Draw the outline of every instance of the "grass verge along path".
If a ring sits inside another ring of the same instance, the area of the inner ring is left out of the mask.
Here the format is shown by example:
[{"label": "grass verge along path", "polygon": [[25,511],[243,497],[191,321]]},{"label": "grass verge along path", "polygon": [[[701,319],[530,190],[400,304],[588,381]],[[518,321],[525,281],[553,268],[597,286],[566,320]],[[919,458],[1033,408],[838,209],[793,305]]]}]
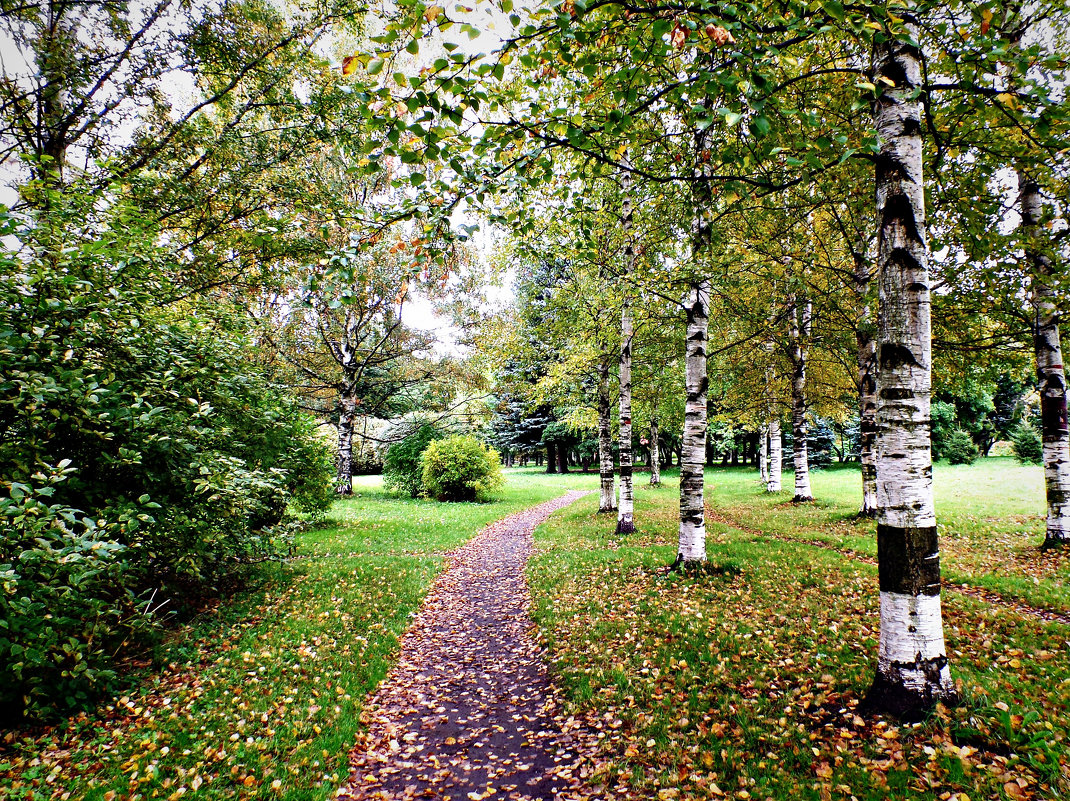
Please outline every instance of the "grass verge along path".
[{"label": "grass verge along path", "polygon": [[[1008,799],[1065,797],[1070,791],[1070,629],[955,593],[944,596],[948,653],[964,701],[916,726],[860,717],[856,710],[872,679],[877,653],[878,593],[876,568],[838,552],[755,535],[710,521],[708,550],[717,574],[692,576],[664,572],[675,556],[678,495],[671,478],[663,488],[637,491],[636,535],[616,537],[612,520],[597,514],[594,499],[583,499],[536,530],[536,553],[529,565],[535,617],[573,711],[602,730],[602,756],[607,762],[604,780],[646,798],[833,799]],[[970,499],[975,517],[998,518],[976,497]],[[781,510],[788,528],[793,508]],[[716,485],[722,474],[714,470],[708,477]]]},{"label": "grass verge along path", "polygon": [[378,685],[396,659],[399,641],[444,562],[443,553],[459,546],[489,522],[574,489],[595,489],[597,476],[544,476],[533,470],[509,471],[499,500],[485,504],[446,504],[393,497],[383,491],[378,478],[358,478],[355,497],[335,504],[330,526],[301,535],[298,554],[318,556],[267,569],[260,584],[180,630],[158,654],[158,666],[129,677],[126,692],[94,710],[47,729],[0,731],[0,797],[16,799],[325,799],[349,776],[348,753],[361,729],[360,714],[366,695]]}]

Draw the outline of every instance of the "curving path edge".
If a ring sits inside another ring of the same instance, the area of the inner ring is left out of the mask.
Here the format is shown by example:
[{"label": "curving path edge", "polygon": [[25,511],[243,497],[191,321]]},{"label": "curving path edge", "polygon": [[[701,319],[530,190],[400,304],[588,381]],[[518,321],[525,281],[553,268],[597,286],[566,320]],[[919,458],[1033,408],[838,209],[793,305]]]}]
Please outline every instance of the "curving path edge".
[{"label": "curving path edge", "polygon": [[532,531],[556,511],[590,492],[574,491],[492,523],[451,555],[449,565],[438,577],[403,640],[399,660],[369,702],[362,716],[370,729],[351,755],[352,775],[337,797],[357,800],[431,798],[476,801],[483,799],[582,799],[590,796],[582,781],[589,773],[593,749],[575,721],[563,718],[529,615],[529,594],[523,570],[532,549]]}]

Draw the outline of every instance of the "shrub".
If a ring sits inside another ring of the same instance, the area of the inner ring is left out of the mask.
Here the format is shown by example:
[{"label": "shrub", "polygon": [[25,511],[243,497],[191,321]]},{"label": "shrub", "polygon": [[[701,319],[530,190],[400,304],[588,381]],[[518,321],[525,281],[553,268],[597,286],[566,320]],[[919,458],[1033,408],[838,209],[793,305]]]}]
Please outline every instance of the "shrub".
[{"label": "shrub", "polygon": [[[16,249],[0,249],[0,357],[0,604],[0,703],[15,704],[28,697],[27,711],[65,710],[103,689],[113,674],[109,662],[121,648],[140,644],[159,619],[142,613],[149,603],[166,611],[191,608],[202,598],[234,587],[263,560],[281,557],[291,547],[283,521],[289,504],[313,513],[325,508],[331,467],[326,451],[313,440],[311,420],[269,383],[248,358],[241,335],[190,308],[160,306],[159,297],[171,294],[150,244],[145,254],[120,252],[110,240],[67,247],[59,264],[15,256]],[[32,237],[35,228],[19,229],[12,217],[0,215],[0,231],[10,238]]]},{"label": "shrub", "polygon": [[422,478],[424,487],[427,493],[438,500],[455,501],[468,501],[480,499],[502,486],[503,480],[497,452],[474,437],[465,435],[455,435],[429,443],[422,457],[423,469]]},{"label": "shrub", "polygon": [[950,464],[972,464],[979,455],[979,450],[968,433],[958,428],[950,434],[943,446],[943,454]]},{"label": "shrub", "polygon": [[[112,663],[114,653],[130,635],[144,637],[153,624],[146,601],[136,598],[134,577],[126,560],[128,549],[115,540],[123,519],[93,520],[74,509],[52,501],[56,489],[76,471],[65,463],[52,467],[42,466],[27,483],[13,481],[0,499],[0,550],[4,555],[0,570],[0,663],[6,666],[0,686],[0,708],[14,718],[20,711],[36,714],[71,710],[109,687],[116,676]],[[148,520],[146,511],[133,513]],[[145,510],[156,506],[146,501]]]},{"label": "shrub", "polygon": [[407,494],[414,498],[419,496],[423,491],[423,464],[421,460],[424,452],[430,443],[443,437],[443,433],[430,423],[423,423],[402,440],[391,445],[384,459],[384,484],[390,490]]},{"label": "shrub", "polygon": [[932,459],[947,458],[946,446],[956,431],[960,431],[956,424],[956,410],[954,405],[945,401],[934,400],[931,404],[930,416],[931,422],[931,437]]},{"label": "shrub", "polygon": [[1013,450],[1016,459],[1023,464],[1040,464],[1043,459],[1043,448],[1041,436],[1033,426],[1028,424],[1022,424],[1016,428],[1011,437]]}]

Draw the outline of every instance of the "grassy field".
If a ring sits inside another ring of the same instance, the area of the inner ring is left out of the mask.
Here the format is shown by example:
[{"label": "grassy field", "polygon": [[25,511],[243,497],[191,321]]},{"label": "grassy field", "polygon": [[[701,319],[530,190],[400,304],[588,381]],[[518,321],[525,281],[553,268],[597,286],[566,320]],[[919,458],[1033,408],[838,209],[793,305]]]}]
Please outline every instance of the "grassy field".
[{"label": "grassy field", "polygon": [[[677,487],[671,477],[663,488],[637,491],[636,535],[615,537],[612,522],[596,513],[596,498],[581,499],[536,531],[538,554],[530,566],[535,615],[561,681],[575,709],[604,730],[605,782],[625,784],[642,798],[879,799],[887,798],[980,799],[1057,798],[1070,793],[1070,629],[947,591],[944,598],[949,657],[963,702],[916,726],[860,717],[856,709],[874,674],[878,632],[876,568],[839,552],[763,536],[760,531],[828,542],[872,554],[872,523],[852,520],[858,500],[857,472],[833,471],[814,474],[815,505],[800,507],[761,494],[753,471],[712,469],[710,503],[750,531],[718,523],[709,528],[709,555],[717,574],[690,577],[664,571],[675,555]],[[1041,538],[1039,472],[1001,459],[965,468],[938,466],[936,473],[947,573],[1061,609],[1067,606],[1066,561],[1042,559],[1035,546]]]},{"label": "grassy field", "polygon": [[596,476],[542,476],[531,470],[511,472],[497,502],[482,504],[448,504],[396,498],[385,493],[378,478],[358,478],[355,497],[335,505],[329,525],[301,536],[297,561],[267,571],[262,584],[178,631],[159,655],[159,665],[129,677],[129,691],[96,710],[44,731],[6,731],[0,737],[0,798],[142,799],[213,798],[321,799],[329,797],[348,773],[348,752],[358,738],[362,701],[384,676],[394,660],[400,636],[443,564],[442,552],[460,545],[488,522],[576,488],[596,488]]},{"label": "grassy field", "polygon": [[[938,464],[934,471],[934,487],[940,531],[942,567],[945,579],[988,589],[1042,608],[1070,612],[1070,554],[1058,551],[1040,552],[1037,547],[1044,539],[1044,497],[1042,472],[1039,466],[1023,466],[1009,458],[990,458],[970,466]],[[743,527],[790,537],[826,541],[833,546],[876,557],[875,522],[854,517],[861,501],[858,467],[813,472],[812,482],[816,503],[796,506],[791,504],[791,473],[784,473],[785,491],[775,496],[760,491],[755,470],[735,469],[710,471],[711,490],[707,500],[714,510]]]}]

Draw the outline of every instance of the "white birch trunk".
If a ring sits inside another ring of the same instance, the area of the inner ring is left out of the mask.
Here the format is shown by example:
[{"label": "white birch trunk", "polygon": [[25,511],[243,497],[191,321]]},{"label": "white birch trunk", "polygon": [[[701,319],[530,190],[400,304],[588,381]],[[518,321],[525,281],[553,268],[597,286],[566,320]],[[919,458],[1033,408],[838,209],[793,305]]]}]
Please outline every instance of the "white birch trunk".
[{"label": "white birch trunk", "polygon": [[767,487],[769,475],[768,467],[769,447],[769,427],[767,423],[763,423],[759,428],[759,464],[760,480],[763,486]]},{"label": "white birch trunk", "polygon": [[775,417],[770,420],[768,425],[769,435],[769,471],[767,485],[767,492],[782,492],[782,472],[783,450],[781,423],[779,419]]},{"label": "white birch trunk", "polygon": [[659,427],[655,408],[654,413],[651,418],[649,429],[649,442],[651,469],[650,486],[660,486],[661,482],[660,475],[660,458]]},{"label": "white birch trunk", "polygon": [[611,424],[611,406],[609,390],[609,367],[606,356],[599,363],[598,411],[599,421],[598,435],[599,451],[600,495],[599,513],[607,513],[616,511],[616,495],[614,461],[612,449]]},{"label": "white birch trunk", "polygon": [[625,253],[625,277],[621,319],[621,348],[619,368],[620,395],[619,402],[619,432],[620,486],[617,529],[618,534],[634,533],[633,498],[632,409],[631,371],[633,326],[630,308],[628,280],[633,272],[635,255],[632,240],[632,227],[631,174],[626,171],[622,179],[623,199],[622,210]]},{"label": "white birch trunk", "polygon": [[[921,54],[915,45],[892,39],[874,48],[875,84],[889,83],[875,104],[875,125],[882,145],[876,164],[876,206],[878,222],[879,295],[877,449],[878,554],[880,597],[880,640],[877,674],[867,700],[869,706],[903,717],[916,717],[942,700],[955,697],[944,642],[940,598],[941,586],[937,530],[932,488],[930,437],[931,368],[931,331],[922,160]],[[906,22],[907,31],[916,39],[916,25]]]},{"label": "white birch trunk", "polygon": [[1045,548],[1070,544],[1070,429],[1068,425],[1065,372],[1062,360],[1058,313],[1055,293],[1050,285],[1053,268],[1051,259],[1044,250],[1041,235],[1042,201],[1039,185],[1020,169],[1018,175],[1021,223],[1026,239],[1025,255],[1033,284],[1033,302],[1035,310],[1034,349],[1041,406],[1042,447],[1047,508]]},{"label": "white birch trunk", "polygon": [[808,502],[813,500],[808,462],[807,438],[808,428],[806,417],[807,412],[806,377],[808,350],[806,342],[810,333],[812,314],[812,303],[807,299],[796,299],[792,312],[789,335],[791,340],[793,373],[792,378],[792,403],[793,459],[795,493],[792,501],[796,503]]},{"label": "white birch trunk", "polygon": [[706,560],[704,506],[704,476],[707,424],[707,348],[709,301],[709,281],[701,281],[694,289],[686,305],[686,336],[685,371],[686,398],[684,427],[681,448],[680,471],[680,518],[677,563],[700,562]]}]

